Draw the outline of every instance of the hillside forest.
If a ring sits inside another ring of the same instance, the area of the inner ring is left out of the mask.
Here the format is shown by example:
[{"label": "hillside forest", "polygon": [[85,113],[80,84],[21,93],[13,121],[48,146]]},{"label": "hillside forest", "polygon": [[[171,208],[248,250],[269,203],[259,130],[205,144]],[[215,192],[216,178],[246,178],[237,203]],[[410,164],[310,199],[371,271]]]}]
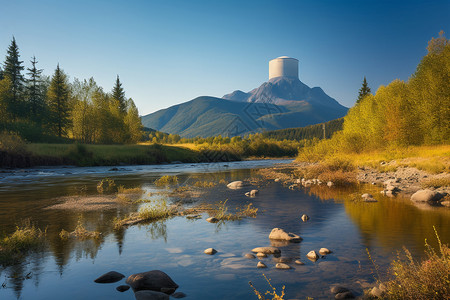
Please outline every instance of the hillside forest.
[{"label": "hillside forest", "polygon": [[138,111],[132,99],[127,99],[119,77],[117,77],[111,92],[105,92],[102,87],[98,86],[94,79],[80,80],[76,78],[69,83],[69,77],[58,63],[51,76],[44,75],[38,64],[36,57],[32,57],[26,70],[24,63],[20,59],[19,47],[14,37],[7,50],[6,57],[0,72],[0,132],[13,133],[30,142],[68,142],[113,144],[132,143],[139,142],[142,136],[141,123]]}]

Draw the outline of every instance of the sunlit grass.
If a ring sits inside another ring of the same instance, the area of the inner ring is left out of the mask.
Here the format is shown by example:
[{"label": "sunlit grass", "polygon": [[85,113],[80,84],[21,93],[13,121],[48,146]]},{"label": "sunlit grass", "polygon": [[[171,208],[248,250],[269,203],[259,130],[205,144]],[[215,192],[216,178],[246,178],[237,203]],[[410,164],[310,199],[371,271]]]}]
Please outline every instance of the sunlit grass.
[{"label": "sunlit grass", "polygon": [[5,237],[0,240],[0,264],[6,264],[11,263],[23,256],[27,253],[38,248],[43,245],[45,240],[46,234],[46,230],[43,231],[32,224],[30,220],[25,220],[21,226],[17,226],[15,231],[10,235]]},{"label": "sunlit grass", "polygon": [[219,220],[228,221],[241,220],[242,218],[249,217],[255,218],[257,216],[258,208],[253,207],[252,202],[245,206],[237,207],[234,213],[230,212],[227,203],[228,199],[224,201],[220,201],[212,205],[211,205],[210,209],[208,213]]},{"label": "sunlit grass", "polygon": [[156,186],[161,186],[174,185],[178,184],[178,177],[174,175],[165,175],[158,179],[154,182]]},{"label": "sunlit grass", "polygon": [[74,231],[70,232],[66,231],[63,228],[59,234],[59,237],[64,240],[66,240],[72,237],[82,240],[89,239],[98,239],[101,237],[101,233],[96,231],[90,231],[86,229],[83,223],[83,220],[80,216],[78,219],[77,225]]}]

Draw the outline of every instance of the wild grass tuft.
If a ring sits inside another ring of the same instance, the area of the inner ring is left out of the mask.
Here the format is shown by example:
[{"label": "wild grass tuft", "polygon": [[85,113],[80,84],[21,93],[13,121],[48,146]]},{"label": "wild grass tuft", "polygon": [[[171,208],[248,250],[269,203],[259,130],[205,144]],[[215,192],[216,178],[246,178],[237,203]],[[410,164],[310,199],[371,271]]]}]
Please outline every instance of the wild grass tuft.
[{"label": "wild grass tuft", "polygon": [[178,184],[178,177],[173,175],[174,176],[169,175],[165,175],[158,179],[154,182],[156,186],[161,186],[174,185]]},{"label": "wild grass tuft", "polygon": [[[270,289],[263,294],[263,293],[258,291],[253,285],[251,281],[247,282],[253,290],[258,299],[263,300],[283,300],[285,295],[285,286],[282,287],[280,294],[278,294],[277,289],[273,287],[270,281],[271,280],[267,278],[265,274],[263,274],[264,277],[268,284],[270,288]],[[266,296],[270,296],[267,299]]]},{"label": "wild grass tuft", "polygon": [[12,263],[27,253],[31,251],[35,250],[44,244],[45,239],[46,235],[46,230],[43,231],[35,226],[29,219],[22,222],[21,226],[17,226],[15,232],[10,235],[5,237],[0,240],[0,264],[7,264]]},{"label": "wild grass tuft", "polygon": [[212,206],[210,210],[209,209],[209,214],[213,216],[219,220],[228,221],[240,220],[245,217],[251,217],[255,218],[257,216],[258,208],[253,207],[251,202],[247,206],[241,207],[237,207],[234,213],[230,213],[227,204],[228,199],[224,201],[220,201]]},{"label": "wild grass tuft", "polygon": [[97,191],[102,194],[114,193],[117,191],[117,187],[114,180],[109,178],[103,178],[97,185]]},{"label": "wild grass tuft", "polygon": [[74,231],[70,232],[66,231],[67,230],[62,229],[59,235],[61,239],[66,240],[70,238],[70,237],[74,237],[81,240],[90,239],[98,239],[101,237],[101,233],[96,231],[90,231],[85,228],[83,224],[83,220],[80,216],[78,219],[77,225]]},{"label": "wild grass tuft", "polygon": [[449,175],[442,177],[438,178],[434,178],[422,181],[420,185],[424,188],[434,187],[432,188],[446,187],[450,186],[450,175]]},{"label": "wild grass tuft", "polygon": [[217,184],[211,181],[198,181],[194,183],[193,186],[201,188],[211,188],[215,186]]}]

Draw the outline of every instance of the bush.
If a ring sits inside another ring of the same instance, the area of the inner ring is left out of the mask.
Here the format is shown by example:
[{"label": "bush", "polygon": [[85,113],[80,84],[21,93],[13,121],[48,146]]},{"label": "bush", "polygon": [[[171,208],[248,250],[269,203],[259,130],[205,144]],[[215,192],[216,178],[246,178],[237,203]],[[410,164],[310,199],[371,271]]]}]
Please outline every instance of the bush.
[{"label": "bush", "polygon": [[17,133],[4,131],[0,133],[0,151],[3,151],[14,154],[26,154],[26,145],[24,141]]},{"label": "bush", "polygon": [[103,178],[97,185],[97,191],[102,194],[113,193],[117,192],[117,187],[114,180],[109,178]]},{"label": "bush", "polygon": [[174,175],[175,176],[165,175],[158,179],[154,182],[156,186],[162,186],[173,185],[178,184],[178,177]]}]

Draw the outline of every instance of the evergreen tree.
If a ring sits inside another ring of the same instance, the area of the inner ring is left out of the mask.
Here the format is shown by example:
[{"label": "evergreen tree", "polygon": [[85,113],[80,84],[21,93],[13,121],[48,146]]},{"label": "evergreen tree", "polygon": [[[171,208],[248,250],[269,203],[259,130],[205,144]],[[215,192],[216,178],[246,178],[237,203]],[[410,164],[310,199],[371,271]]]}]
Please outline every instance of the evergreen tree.
[{"label": "evergreen tree", "polygon": [[359,91],[359,93],[358,98],[356,102],[357,104],[360,103],[363,98],[371,93],[371,91],[366,80],[366,79],[365,75],[364,78],[362,86]]},{"label": "evergreen tree", "polygon": [[64,136],[66,134],[70,119],[69,118],[70,113],[69,100],[69,87],[67,81],[67,77],[64,73],[60,68],[58,64],[54,74],[51,81],[47,94],[49,111],[49,117],[48,124],[50,129],[52,133],[60,137]]},{"label": "evergreen tree", "polygon": [[7,55],[5,60],[4,67],[3,76],[8,77],[11,82],[11,97],[8,102],[8,107],[14,118],[21,114],[21,96],[22,95],[24,79],[22,73],[24,66],[22,66],[23,61],[18,60],[20,57],[18,47],[14,37],[7,51]]},{"label": "evergreen tree", "polygon": [[27,80],[27,97],[29,112],[31,115],[31,120],[38,122],[42,119],[43,110],[44,106],[44,98],[42,94],[41,79],[41,73],[44,71],[41,69],[37,69],[36,65],[37,63],[36,59],[34,55],[31,61],[32,67],[27,69],[29,72],[26,74],[30,77]]},{"label": "evergreen tree", "polygon": [[0,65],[0,81],[3,80],[4,76],[4,75],[3,71]]},{"label": "evergreen tree", "polygon": [[125,97],[125,93],[123,89],[118,74],[117,76],[115,86],[113,87],[112,94],[112,98],[117,101],[118,101],[119,105],[119,108],[122,113],[126,113],[127,109],[127,101]]}]

